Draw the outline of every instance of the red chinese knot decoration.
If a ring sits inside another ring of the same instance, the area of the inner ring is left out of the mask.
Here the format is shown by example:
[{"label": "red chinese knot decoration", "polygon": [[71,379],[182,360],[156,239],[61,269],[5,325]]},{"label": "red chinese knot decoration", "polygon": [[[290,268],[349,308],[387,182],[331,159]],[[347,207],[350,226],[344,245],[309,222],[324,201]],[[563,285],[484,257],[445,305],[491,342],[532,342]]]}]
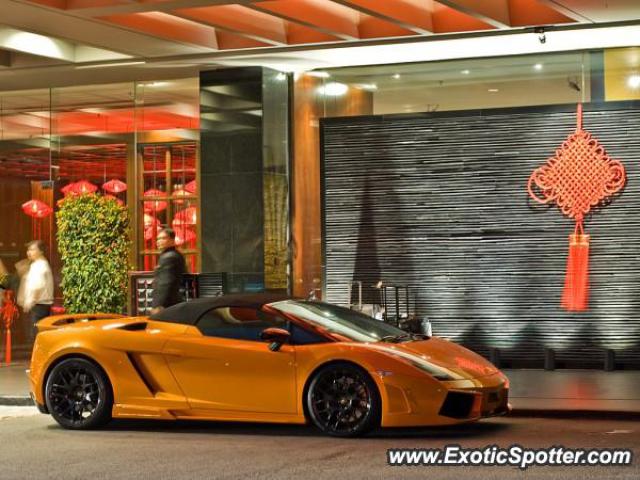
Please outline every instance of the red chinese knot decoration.
[{"label": "red chinese knot decoration", "polygon": [[626,181],[625,169],[620,161],[611,159],[604,148],[592,134],[582,128],[582,105],[578,105],[576,129],[547,162],[532,173],[528,182],[528,194],[536,201],[543,204],[555,203],[563,214],[575,220],[575,231],[569,237],[570,248],[561,306],[570,311],[586,311],[588,300],[588,269],[590,236],[584,233],[583,220],[593,207],[601,204],[609,197],[621,191]]},{"label": "red chinese knot decoration", "polygon": [[5,361],[6,365],[11,364],[12,345],[11,328],[19,316],[19,311],[16,305],[13,290],[5,290],[3,300],[3,306],[0,310],[0,323],[4,330],[5,336]]}]

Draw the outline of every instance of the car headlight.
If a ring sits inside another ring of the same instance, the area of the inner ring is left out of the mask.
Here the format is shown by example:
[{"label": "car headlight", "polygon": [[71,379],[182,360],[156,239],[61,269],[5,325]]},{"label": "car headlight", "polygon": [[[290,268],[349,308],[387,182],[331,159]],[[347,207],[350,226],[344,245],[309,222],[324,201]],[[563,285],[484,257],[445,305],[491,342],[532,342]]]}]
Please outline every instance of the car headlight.
[{"label": "car headlight", "polygon": [[400,360],[409,364],[438,380],[443,381],[463,380],[465,378],[448,369],[435,365],[428,361],[426,356],[418,356],[414,354],[397,349],[392,346],[384,346],[377,344],[370,344],[367,346],[371,349],[380,350],[399,359]]},{"label": "car headlight", "polygon": [[458,380],[462,378],[458,375],[445,369],[432,364],[426,361],[420,361],[411,359],[408,360],[410,364],[428,374],[434,378],[441,381],[449,381]]}]

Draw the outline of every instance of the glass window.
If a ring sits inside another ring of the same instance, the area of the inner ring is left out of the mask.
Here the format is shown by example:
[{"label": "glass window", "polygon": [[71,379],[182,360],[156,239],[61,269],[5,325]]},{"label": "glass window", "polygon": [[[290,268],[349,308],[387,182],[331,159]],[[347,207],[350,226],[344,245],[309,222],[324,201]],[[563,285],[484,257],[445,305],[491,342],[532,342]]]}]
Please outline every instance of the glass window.
[{"label": "glass window", "polygon": [[561,53],[457,60],[434,62],[346,67],[307,74],[319,81],[315,93],[324,106],[324,116],[329,117],[351,115],[449,111],[584,102],[592,100],[592,80],[597,82],[602,73],[600,53],[580,52]]},{"label": "glass window", "polygon": [[287,328],[287,322],[283,319],[253,308],[239,307],[224,307],[211,310],[205,313],[198,321],[196,326],[204,335],[242,340],[257,341],[261,341],[260,334],[265,328]]},{"label": "glass window", "polygon": [[292,314],[305,320],[311,324],[316,325],[329,332],[337,334],[357,342],[376,342],[387,336],[395,336],[407,334],[403,330],[372,318],[356,311],[330,304],[319,302],[287,301],[271,304],[271,306],[285,313]]},{"label": "glass window", "polygon": [[176,244],[185,256],[190,272],[197,271],[198,244],[197,240],[198,214],[198,202],[196,178],[196,156],[197,146],[194,141],[172,144],[146,144],[139,147],[143,176],[139,198],[143,215],[137,223],[142,233],[138,236],[142,241],[140,252],[143,268],[148,271],[155,267],[160,252],[157,248],[156,241],[157,233],[163,228],[170,227],[176,232]]},{"label": "glass window", "polygon": [[137,266],[147,272],[156,266],[160,252],[156,244],[157,232],[163,228],[170,227],[176,232],[176,245],[185,257],[189,271],[194,273],[200,270],[199,182],[197,175],[199,160],[199,78],[189,78],[136,83],[136,106],[135,110],[137,154],[135,165],[137,188],[133,190],[136,196],[137,228],[136,242],[138,247]]},{"label": "glass window", "polygon": [[204,335],[244,340],[261,341],[260,334],[265,328],[281,328],[287,330],[291,333],[289,343],[295,345],[306,345],[322,343],[327,343],[327,339],[308,329],[262,311],[251,308],[231,307],[226,307],[211,310],[204,314],[197,323],[197,327]]},{"label": "glass window", "polygon": [[307,345],[323,343],[327,343],[329,340],[307,329],[292,323],[289,323],[289,327],[288,329],[291,334],[290,343],[294,345]]}]

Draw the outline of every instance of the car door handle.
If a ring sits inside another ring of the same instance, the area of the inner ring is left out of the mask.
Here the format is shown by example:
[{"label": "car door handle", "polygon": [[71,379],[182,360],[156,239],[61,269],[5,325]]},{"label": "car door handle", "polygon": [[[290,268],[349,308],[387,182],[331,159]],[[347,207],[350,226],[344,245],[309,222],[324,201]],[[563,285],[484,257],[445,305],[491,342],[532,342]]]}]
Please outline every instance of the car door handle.
[{"label": "car door handle", "polygon": [[184,354],[185,353],[181,350],[179,349],[169,348],[164,350],[164,353],[168,355],[179,356],[183,356]]}]

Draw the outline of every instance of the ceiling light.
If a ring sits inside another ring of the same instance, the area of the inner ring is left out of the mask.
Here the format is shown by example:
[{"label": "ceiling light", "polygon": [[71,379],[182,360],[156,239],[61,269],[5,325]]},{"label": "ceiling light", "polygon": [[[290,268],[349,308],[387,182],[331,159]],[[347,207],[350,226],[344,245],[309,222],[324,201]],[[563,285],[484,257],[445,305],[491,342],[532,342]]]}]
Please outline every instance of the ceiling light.
[{"label": "ceiling light", "polygon": [[170,84],[168,83],[170,82],[156,81],[153,81],[149,82],[144,82],[139,84],[142,86],[156,88],[164,87]]},{"label": "ceiling light", "polygon": [[358,85],[361,89],[373,91],[378,90],[377,84],[373,83],[369,83],[371,84],[362,84]]},{"label": "ceiling light", "polygon": [[324,71],[310,71],[312,72],[307,72],[307,75],[310,76],[318,78],[329,78],[330,76],[330,74],[328,72]]},{"label": "ceiling light", "polygon": [[75,46],[69,42],[52,38],[47,36],[0,26],[0,44],[3,49],[11,50],[44,57],[57,59],[71,62],[75,61]]},{"label": "ceiling light", "polygon": [[640,75],[636,74],[632,74],[634,75],[630,75],[627,81],[628,86],[633,89],[636,89],[640,87]]},{"label": "ceiling light", "polygon": [[533,68],[538,71],[539,71],[543,69],[543,64],[539,63],[538,63],[533,66]]},{"label": "ceiling light", "polygon": [[401,78],[401,75],[399,73],[395,73],[392,77],[393,79],[397,79],[396,80]]},{"label": "ceiling light", "polygon": [[339,96],[343,95],[348,92],[348,87],[346,84],[335,82],[330,82],[325,85],[320,87],[318,90],[321,95],[330,96]]},{"label": "ceiling light", "polygon": [[499,92],[499,89],[495,88],[492,88],[488,89],[488,92],[492,93],[496,93]]},{"label": "ceiling light", "polygon": [[470,74],[470,70],[466,69],[463,70],[462,69],[460,73],[464,75],[468,75]]}]

